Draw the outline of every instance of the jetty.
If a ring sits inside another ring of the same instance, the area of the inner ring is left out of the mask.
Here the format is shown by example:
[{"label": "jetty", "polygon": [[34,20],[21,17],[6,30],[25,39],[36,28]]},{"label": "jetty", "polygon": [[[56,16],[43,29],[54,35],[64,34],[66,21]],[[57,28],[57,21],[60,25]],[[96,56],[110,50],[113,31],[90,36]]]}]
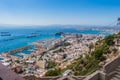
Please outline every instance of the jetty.
[{"label": "jetty", "polygon": [[23,47],[12,50],[11,50],[6,53],[11,54],[17,52],[19,52],[23,50],[25,50],[31,48],[31,46],[25,46]]}]

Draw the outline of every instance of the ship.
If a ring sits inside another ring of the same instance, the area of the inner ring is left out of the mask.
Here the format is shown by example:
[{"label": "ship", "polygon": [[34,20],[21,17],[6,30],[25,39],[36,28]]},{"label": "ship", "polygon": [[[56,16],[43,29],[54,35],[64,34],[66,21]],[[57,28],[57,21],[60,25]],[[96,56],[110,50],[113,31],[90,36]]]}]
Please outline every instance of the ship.
[{"label": "ship", "polygon": [[2,32],[1,31],[0,36],[11,36],[10,32]]},{"label": "ship", "polygon": [[30,38],[38,36],[35,34],[37,33],[31,33],[31,35],[26,36],[26,38]]},{"label": "ship", "polygon": [[5,39],[5,41],[14,40],[14,38],[7,38],[9,39]]}]

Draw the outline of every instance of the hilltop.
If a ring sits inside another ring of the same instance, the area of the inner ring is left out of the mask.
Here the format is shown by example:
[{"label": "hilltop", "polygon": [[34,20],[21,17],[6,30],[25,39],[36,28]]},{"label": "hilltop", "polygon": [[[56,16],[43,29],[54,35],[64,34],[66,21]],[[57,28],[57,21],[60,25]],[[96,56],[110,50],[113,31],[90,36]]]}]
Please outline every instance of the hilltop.
[{"label": "hilltop", "polygon": [[88,75],[94,72],[99,69],[101,69],[103,65],[104,65],[109,61],[113,59],[118,55],[118,51],[119,49],[118,45],[120,45],[120,31],[118,34],[114,34],[106,37],[103,39],[97,41],[96,43],[89,45],[90,50],[89,53],[85,54],[86,55],[81,56],[77,59],[73,61],[74,62],[67,67],[67,68],[73,71],[74,73],[74,75],[81,76]]}]

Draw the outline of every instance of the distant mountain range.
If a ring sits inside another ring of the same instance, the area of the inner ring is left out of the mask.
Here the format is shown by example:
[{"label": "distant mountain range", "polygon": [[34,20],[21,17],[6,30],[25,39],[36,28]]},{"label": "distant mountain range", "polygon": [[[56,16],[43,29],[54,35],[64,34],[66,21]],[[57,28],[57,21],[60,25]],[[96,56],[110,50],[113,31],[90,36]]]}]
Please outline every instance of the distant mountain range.
[{"label": "distant mountain range", "polygon": [[95,28],[100,29],[120,29],[120,24],[119,26],[115,25],[113,26],[109,25],[109,26],[95,25],[69,25],[71,24],[65,25],[58,24],[46,25],[19,25],[5,24],[0,24],[0,29],[4,28],[2,29],[7,28],[43,28],[41,27],[45,28],[43,27],[52,28],[50,27],[54,28],[52,27],[59,28],[71,28],[84,29],[92,29],[90,28],[95,29],[97,29]]}]

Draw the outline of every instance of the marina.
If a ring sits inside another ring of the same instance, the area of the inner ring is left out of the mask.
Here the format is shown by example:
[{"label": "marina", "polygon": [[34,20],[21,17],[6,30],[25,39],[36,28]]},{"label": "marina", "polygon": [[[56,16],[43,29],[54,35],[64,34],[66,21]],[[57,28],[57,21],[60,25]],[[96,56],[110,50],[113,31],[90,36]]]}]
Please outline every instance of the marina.
[{"label": "marina", "polygon": [[30,48],[32,46],[26,46],[12,50],[11,50],[6,53],[11,54],[22,51]]}]

